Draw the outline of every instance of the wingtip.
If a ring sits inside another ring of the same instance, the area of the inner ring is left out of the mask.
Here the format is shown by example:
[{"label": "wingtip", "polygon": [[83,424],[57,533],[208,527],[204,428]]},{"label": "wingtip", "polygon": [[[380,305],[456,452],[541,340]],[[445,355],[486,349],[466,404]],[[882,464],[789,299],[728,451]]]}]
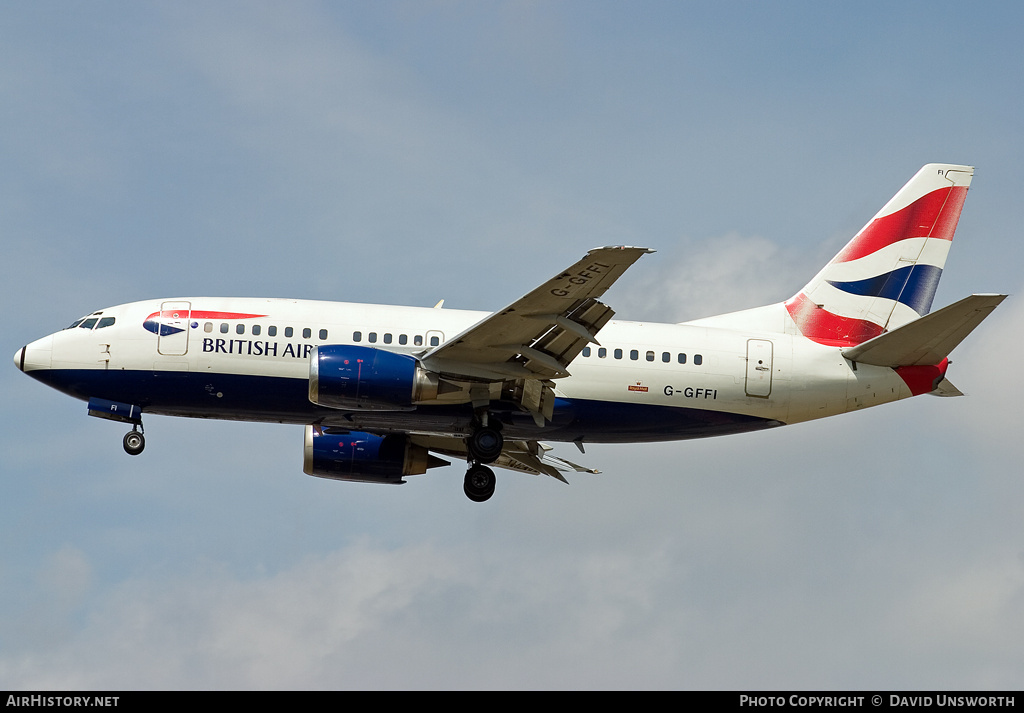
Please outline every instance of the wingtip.
[{"label": "wingtip", "polygon": [[621,245],[614,245],[610,246],[603,246],[594,248],[588,252],[588,254],[599,251],[610,250],[618,250],[622,251],[629,250],[634,250],[641,251],[642,254],[648,254],[655,253],[656,250],[644,247]]}]

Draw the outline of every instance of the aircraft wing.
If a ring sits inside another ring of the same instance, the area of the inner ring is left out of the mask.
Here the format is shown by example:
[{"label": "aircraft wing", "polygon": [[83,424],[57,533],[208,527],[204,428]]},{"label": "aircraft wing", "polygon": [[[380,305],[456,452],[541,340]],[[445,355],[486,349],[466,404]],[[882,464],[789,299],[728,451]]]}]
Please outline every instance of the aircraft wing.
[{"label": "aircraft wing", "polygon": [[[583,472],[595,474],[600,472],[548,454],[552,447],[546,444],[535,441],[518,440],[506,441],[501,456],[490,465],[535,475],[548,475],[568,484],[562,472]],[[462,459],[467,458],[467,447],[464,439],[452,437],[421,434],[411,434],[411,442],[438,453]]]},{"label": "aircraft wing", "polygon": [[486,380],[522,379],[545,380],[568,376],[567,366],[588,343],[594,342],[597,333],[611,318],[615,311],[597,300],[641,255],[654,251],[639,247],[616,246],[593,249],[583,258],[526,295],[423,355],[421,360],[425,367],[439,372]]}]

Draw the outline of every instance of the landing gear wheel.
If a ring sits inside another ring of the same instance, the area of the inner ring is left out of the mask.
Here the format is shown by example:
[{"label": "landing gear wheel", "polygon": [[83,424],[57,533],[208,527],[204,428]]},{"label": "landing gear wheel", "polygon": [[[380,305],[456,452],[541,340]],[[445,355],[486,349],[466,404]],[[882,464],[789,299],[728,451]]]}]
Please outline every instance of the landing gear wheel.
[{"label": "landing gear wheel", "polygon": [[464,492],[469,499],[475,502],[483,502],[489,499],[493,495],[496,483],[496,479],[492,470],[486,466],[477,464],[470,467],[465,477],[464,488]]},{"label": "landing gear wheel", "polygon": [[504,439],[499,429],[489,426],[485,427],[481,426],[473,430],[467,441],[467,448],[471,459],[480,463],[492,463],[500,456],[504,445]]},{"label": "landing gear wheel", "polygon": [[134,430],[129,432],[124,436],[123,443],[124,450],[130,455],[138,455],[144,450],[145,444],[145,439],[143,434],[138,431]]}]

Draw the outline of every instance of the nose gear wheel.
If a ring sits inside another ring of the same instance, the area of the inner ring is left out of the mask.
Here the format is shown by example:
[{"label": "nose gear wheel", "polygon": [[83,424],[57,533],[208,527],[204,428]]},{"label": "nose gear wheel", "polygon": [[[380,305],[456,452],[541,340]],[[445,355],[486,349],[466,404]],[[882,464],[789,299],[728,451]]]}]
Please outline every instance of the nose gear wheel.
[{"label": "nose gear wheel", "polygon": [[124,450],[130,455],[137,455],[141,454],[145,447],[145,439],[143,433],[134,428],[124,436],[123,443]]}]

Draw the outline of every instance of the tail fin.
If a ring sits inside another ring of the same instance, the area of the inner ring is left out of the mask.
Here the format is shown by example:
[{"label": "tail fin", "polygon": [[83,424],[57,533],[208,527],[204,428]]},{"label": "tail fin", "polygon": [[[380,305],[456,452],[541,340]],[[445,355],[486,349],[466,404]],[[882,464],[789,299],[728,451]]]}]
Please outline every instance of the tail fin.
[{"label": "tail fin", "polygon": [[945,164],[927,164],[915,175],[798,294],[786,302],[786,308],[803,335],[819,343],[834,346],[852,346],[913,321],[929,312],[974,171],[974,167]]}]

